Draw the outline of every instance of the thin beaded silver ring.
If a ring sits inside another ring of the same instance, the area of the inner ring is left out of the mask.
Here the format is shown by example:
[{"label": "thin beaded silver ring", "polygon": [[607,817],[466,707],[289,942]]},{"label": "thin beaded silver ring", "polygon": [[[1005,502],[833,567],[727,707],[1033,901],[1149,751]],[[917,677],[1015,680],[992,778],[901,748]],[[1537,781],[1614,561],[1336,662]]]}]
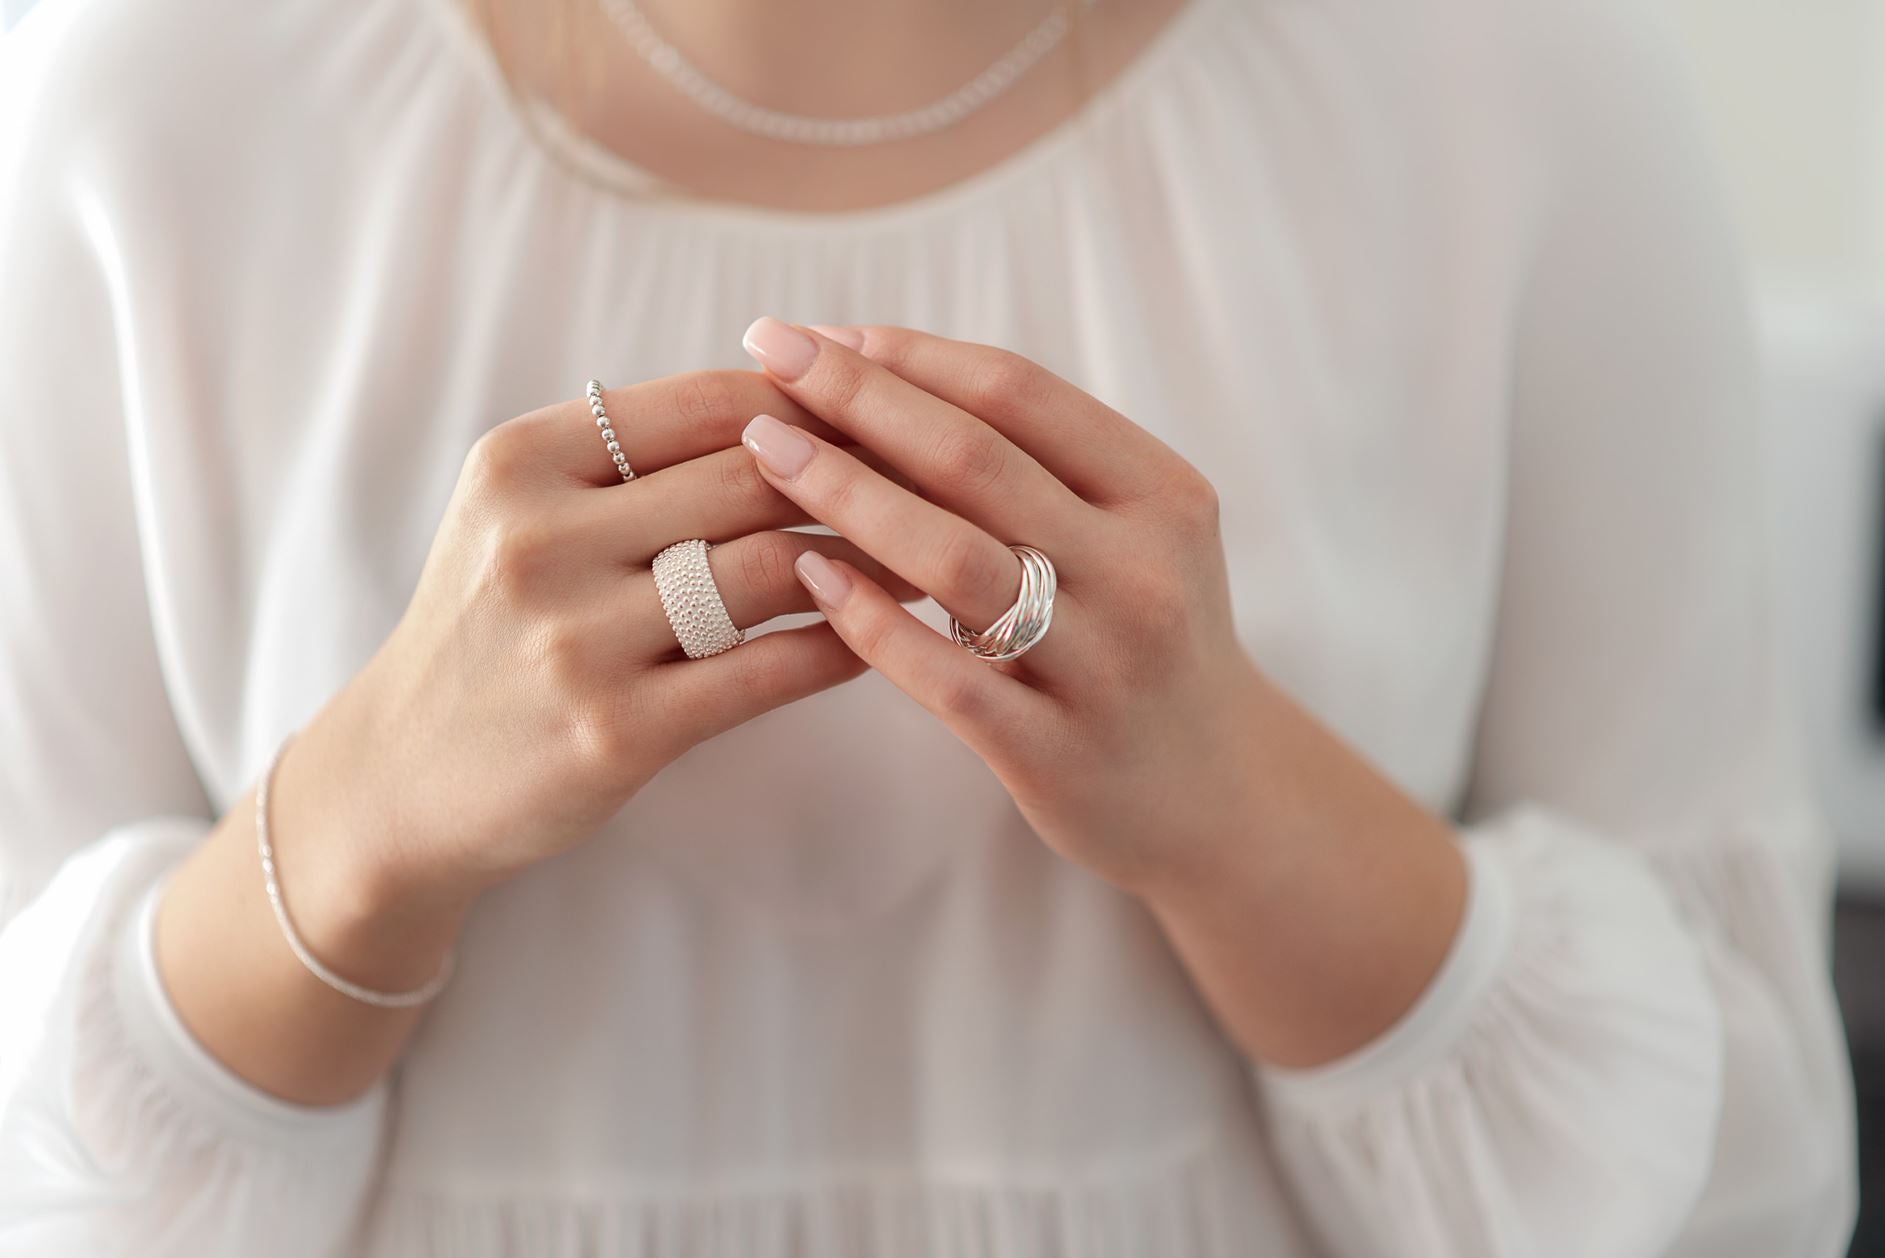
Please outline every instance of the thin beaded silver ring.
[{"label": "thin beaded silver ring", "polygon": [[598,428],[623,482],[633,481],[636,475],[630,466],[619,442],[603,402],[601,381],[591,378],[586,385],[587,400]]}]

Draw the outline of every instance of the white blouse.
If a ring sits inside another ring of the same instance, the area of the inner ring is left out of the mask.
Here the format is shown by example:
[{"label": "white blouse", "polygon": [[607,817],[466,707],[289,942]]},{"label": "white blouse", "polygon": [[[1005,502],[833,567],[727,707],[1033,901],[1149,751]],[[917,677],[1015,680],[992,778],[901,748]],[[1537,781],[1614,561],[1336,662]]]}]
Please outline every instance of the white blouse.
[{"label": "white blouse", "polygon": [[[641,196],[642,173],[509,96],[454,0],[50,0],[0,47],[0,1244],[3,1255],[893,1258],[1835,1256],[1855,1209],[1849,1079],[1826,967],[1829,855],[1777,699],[1759,542],[1753,384],[1739,275],[1669,47],[1631,0],[1195,0],[1080,118],[963,184],[885,209],[805,214]],[[667,769],[592,842],[490,894],[469,922],[456,975],[390,1081],[332,1109],[284,1104],[228,1072],[178,1022],[151,961],[150,912],[165,875],[251,782],[277,743],[360,668],[402,612],[468,446],[484,428],[582,389],[744,361],[739,333],[760,312],[802,321],[892,321],[1016,348],[1082,384],[1172,444],[1216,480],[1241,632],[1260,665],[1430,807],[1459,819],[1473,884],[1458,943],[1418,1005],[1374,1043],[1322,1069],[1279,1072],[1238,1055],[1142,906],[1046,851],[979,760],[872,674],[718,737]]]}]

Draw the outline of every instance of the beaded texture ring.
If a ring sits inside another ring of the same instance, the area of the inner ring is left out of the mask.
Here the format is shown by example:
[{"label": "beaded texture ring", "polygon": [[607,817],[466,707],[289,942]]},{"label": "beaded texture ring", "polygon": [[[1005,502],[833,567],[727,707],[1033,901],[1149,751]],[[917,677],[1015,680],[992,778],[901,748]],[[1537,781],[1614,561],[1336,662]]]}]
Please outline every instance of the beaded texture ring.
[{"label": "beaded texture ring", "polygon": [[623,482],[633,481],[636,475],[630,466],[616,435],[602,399],[602,384],[597,378],[587,381],[586,392],[592,415]]},{"label": "beaded texture ring", "polygon": [[710,546],[704,539],[686,539],[666,547],[653,559],[652,572],[663,608],[681,648],[690,659],[701,659],[716,655],[743,643],[746,635],[733,624],[717,588],[707,556]]}]

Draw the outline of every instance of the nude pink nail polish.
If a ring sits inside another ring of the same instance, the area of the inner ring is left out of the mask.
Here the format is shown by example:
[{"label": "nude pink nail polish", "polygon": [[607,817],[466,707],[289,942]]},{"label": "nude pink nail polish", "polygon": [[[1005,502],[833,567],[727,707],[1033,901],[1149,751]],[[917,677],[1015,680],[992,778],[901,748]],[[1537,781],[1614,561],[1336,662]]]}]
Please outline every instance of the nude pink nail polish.
[{"label": "nude pink nail polish", "polygon": [[813,324],[812,329],[822,336],[855,351],[861,351],[865,341],[865,334],[862,329],[851,327],[833,325]]},{"label": "nude pink nail polish", "polygon": [[743,338],[743,346],[762,366],[781,379],[789,382],[797,379],[809,369],[817,354],[817,345],[813,338],[797,328],[771,317],[761,317],[750,325]]},{"label": "nude pink nail polish", "polygon": [[781,478],[789,480],[799,475],[814,455],[815,449],[811,441],[798,430],[769,415],[761,414],[753,418],[742,433],[742,442],[765,468]]},{"label": "nude pink nail polish", "polygon": [[840,606],[851,592],[851,583],[848,577],[824,556],[815,550],[801,552],[794,565],[797,576],[821,606],[832,608]]}]

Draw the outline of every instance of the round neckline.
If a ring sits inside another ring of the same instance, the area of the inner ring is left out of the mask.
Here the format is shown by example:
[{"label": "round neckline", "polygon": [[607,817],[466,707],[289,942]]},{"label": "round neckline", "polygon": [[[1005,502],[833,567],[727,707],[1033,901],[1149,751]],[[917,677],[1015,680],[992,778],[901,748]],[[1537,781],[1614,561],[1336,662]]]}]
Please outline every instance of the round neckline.
[{"label": "round neckline", "polygon": [[839,210],[803,210],[716,198],[689,191],[591,138],[540,98],[519,99],[510,88],[495,53],[458,0],[418,0],[445,26],[448,38],[492,105],[535,154],[593,191],[644,213],[680,216],[691,222],[806,232],[891,228],[954,212],[1022,178],[1053,168],[1094,128],[1117,116],[1161,74],[1206,27],[1206,18],[1230,0],[1186,0],[1149,40],[1075,111],[1012,152],[970,174],[928,192],[878,205]]}]

